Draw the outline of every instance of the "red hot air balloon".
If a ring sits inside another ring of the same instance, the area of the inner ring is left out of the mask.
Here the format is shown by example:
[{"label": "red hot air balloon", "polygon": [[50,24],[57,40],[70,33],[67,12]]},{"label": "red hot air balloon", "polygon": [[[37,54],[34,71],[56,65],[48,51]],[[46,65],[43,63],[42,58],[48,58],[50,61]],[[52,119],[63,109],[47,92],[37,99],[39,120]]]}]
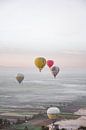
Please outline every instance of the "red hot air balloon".
[{"label": "red hot air balloon", "polygon": [[49,68],[53,66],[54,62],[53,60],[47,60],[47,64]]}]

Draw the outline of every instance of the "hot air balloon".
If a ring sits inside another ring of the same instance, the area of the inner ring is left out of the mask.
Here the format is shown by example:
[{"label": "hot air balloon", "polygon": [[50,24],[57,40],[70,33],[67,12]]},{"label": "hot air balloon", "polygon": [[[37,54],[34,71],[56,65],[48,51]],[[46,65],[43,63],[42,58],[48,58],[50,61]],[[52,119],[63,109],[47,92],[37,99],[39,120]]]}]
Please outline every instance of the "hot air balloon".
[{"label": "hot air balloon", "polygon": [[47,60],[47,64],[49,68],[53,66],[54,62],[53,60]]},{"label": "hot air balloon", "polygon": [[42,57],[38,57],[34,60],[36,61],[34,62],[36,66],[39,70],[41,73],[41,71],[44,67],[46,64],[46,59]]},{"label": "hot air balloon", "polygon": [[53,73],[54,79],[56,77],[60,70],[59,67],[55,66],[54,65],[51,69],[52,75]]},{"label": "hot air balloon", "polygon": [[24,77],[24,75],[20,73],[18,73],[16,77],[16,80],[20,83],[23,81]]},{"label": "hot air balloon", "polygon": [[48,118],[51,119],[57,119],[59,112],[60,114],[60,109],[56,107],[50,107],[49,109],[48,107],[47,114]]}]

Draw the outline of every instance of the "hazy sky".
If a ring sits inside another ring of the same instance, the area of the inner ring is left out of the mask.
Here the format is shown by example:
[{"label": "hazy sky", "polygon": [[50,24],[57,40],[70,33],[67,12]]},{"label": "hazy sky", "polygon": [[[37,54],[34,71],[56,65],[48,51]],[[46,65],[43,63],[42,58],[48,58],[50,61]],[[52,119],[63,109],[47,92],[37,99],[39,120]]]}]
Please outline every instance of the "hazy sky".
[{"label": "hazy sky", "polygon": [[53,59],[57,62],[56,63],[63,67],[85,67],[86,69],[86,1],[84,0],[0,0],[0,65],[21,66],[31,66],[35,57],[38,56],[44,56],[47,58]]}]

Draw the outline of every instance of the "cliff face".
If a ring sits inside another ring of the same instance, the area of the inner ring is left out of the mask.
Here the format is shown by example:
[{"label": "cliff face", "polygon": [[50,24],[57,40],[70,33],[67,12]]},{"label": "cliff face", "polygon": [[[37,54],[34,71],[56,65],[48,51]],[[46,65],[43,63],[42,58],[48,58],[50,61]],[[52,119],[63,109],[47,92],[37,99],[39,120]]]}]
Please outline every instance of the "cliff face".
[{"label": "cliff face", "polygon": [[86,116],[86,108],[82,108],[80,109],[76,112],[73,113],[76,115]]}]

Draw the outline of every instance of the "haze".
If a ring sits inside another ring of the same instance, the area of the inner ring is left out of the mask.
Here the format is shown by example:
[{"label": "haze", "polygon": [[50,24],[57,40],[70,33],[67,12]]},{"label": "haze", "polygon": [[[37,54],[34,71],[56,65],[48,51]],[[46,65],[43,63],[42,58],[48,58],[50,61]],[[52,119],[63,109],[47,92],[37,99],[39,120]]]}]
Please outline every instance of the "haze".
[{"label": "haze", "polygon": [[47,58],[48,59],[54,59],[56,63],[57,64],[63,67],[75,67],[86,68],[86,15],[86,1],[84,0],[14,0],[0,0],[0,65],[11,66],[24,66],[24,67],[33,65],[34,58],[38,56],[43,56]]}]

